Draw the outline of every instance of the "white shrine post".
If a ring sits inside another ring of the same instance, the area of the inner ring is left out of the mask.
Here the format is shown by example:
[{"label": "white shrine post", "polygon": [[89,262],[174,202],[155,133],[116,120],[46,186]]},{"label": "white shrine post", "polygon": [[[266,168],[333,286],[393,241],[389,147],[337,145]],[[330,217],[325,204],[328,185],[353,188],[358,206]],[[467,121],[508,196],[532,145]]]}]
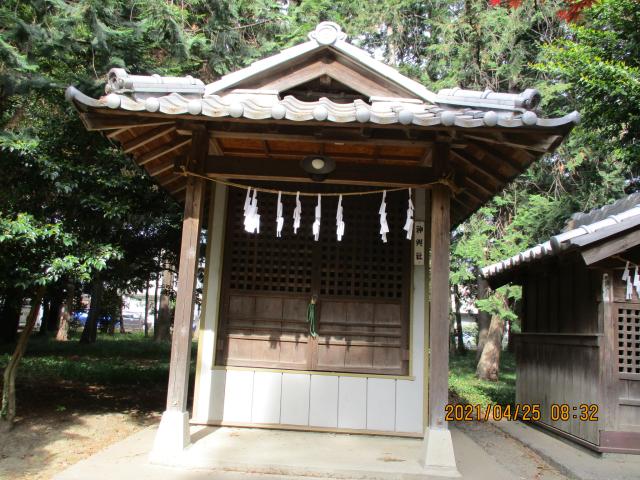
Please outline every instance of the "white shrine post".
[{"label": "white shrine post", "polygon": [[[456,465],[451,436],[445,417],[445,406],[448,402],[449,309],[450,305],[449,283],[450,267],[450,228],[451,192],[448,186],[436,183],[431,190],[431,273],[430,278],[431,290],[430,295],[429,352],[428,369],[429,373],[428,396],[428,416],[424,439],[424,465],[426,469],[437,471],[450,476],[459,476]],[[437,144],[434,153],[434,164],[436,168],[440,165],[446,168],[448,149]]]},{"label": "white shrine post", "polygon": [[[166,409],[163,413],[150,458],[161,460],[165,455],[179,452],[190,444],[189,417],[187,402],[191,348],[194,301],[200,242],[200,235],[206,186],[204,178],[188,177],[183,221],[177,293],[172,344]],[[194,166],[197,172],[207,154],[209,137],[206,129],[200,128],[193,131],[189,160],[189,164]]]}]

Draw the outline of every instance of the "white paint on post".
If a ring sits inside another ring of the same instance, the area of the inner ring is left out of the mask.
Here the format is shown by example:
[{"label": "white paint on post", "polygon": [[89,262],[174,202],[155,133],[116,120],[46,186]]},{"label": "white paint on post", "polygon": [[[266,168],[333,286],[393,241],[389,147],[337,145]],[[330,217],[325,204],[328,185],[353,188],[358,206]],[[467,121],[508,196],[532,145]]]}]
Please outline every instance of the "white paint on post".
[{"label": "white paint on post", "polygon": [[212,183],[209,209],[208,232],[201,318],[198,340],[198,350],[194,394],[193,417],[194,423],[205,423],[213,418],[212,409],[215,403],[213,396],[222,394],[225,389],[215,392],[212,386],[212,371],[214,364],[216,350],[217,332],[220,310],[220,297],[222,278],[222,272],[227,194],[227,187],[223,185],[217,185]]}]

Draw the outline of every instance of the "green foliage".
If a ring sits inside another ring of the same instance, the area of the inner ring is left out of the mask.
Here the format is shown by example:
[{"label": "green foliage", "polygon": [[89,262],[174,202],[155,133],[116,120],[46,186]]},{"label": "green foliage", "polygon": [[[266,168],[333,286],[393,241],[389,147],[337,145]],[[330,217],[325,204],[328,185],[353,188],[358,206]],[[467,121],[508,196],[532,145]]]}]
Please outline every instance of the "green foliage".
[{"label": "green foliage", "polygon": [[67,2],[60,0],[25,2],[10,0],[0,3],[0,150],[4,181],[0,196],[0,230],[2,246],[0,253],[0,299],[7,287],[49,284],[70,279],[85,282],[99,269],[112,292],[140,289],[165,257],[174,264],[179,241],[180,208],[115,146],[98,134],[87,132],[64,97],[64,88],[71,84],[96,97],[102,93],[106,71],[117,66],[140,74],[193,75],[208,81],[246,64],[276,47],[274,40],[282,28],[283,11],[275,1],[226,1],[186,0],[182,2],[116,0]]},{"label": "green foliage", "polygon": [[[27,380],[40,382],[55,381],[68,381],[81,382],[91,385],[158,385],[166,382],[169,368],[170,345],[166,343],[157,343],[141,335],[128,334],[124,335],[99,335],[96,343],[90,345],[73,342],[58,342],[45,338],[32,338],[26,355],[21,364],[21,375]],[[5,367],[10,355],[9,347],[0,350],[0,369]],[[192,351],[192,375],[195,368],[195,347]]]}]

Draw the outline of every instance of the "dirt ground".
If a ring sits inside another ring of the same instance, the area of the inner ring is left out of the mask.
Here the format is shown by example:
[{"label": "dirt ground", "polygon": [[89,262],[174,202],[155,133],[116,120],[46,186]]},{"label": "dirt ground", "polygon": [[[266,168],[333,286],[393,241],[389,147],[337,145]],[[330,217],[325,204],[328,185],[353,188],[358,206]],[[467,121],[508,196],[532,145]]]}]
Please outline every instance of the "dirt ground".
[{"label": "dirt ground", "polygon": [[141,388],[120,386],[98,387],[68,382],[61,382],[45,385],[18,385],[18,416],[14,429],[9,432],[0,432],[0,480],[42,480],[49,479],[69,466],[146,427],[158,420],[166,399],[166,391],[162,388],[151,388],[147,385]]}]

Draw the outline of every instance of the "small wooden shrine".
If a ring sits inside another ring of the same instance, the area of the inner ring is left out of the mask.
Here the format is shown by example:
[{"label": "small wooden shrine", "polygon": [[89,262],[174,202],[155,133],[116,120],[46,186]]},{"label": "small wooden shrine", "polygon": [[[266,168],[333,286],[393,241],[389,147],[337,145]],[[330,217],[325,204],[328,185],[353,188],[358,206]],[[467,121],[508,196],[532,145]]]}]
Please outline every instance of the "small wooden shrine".
[{"label": "small wooden shrine", "polygon": [[183,236],[168,398],[156,445],[157,452],[180,449],[189,444],[187,403],[188,371],[196,264],[204,207],[208,204],[206,269],[192,423],[423,436],[427,443],[425,465],[456,469],[445,417],[448,372],[449,232],[540,157],[556,148],[578,120],[577,112],[558,119],[544,119],[535,112],[541,98],[536,89],[517,94],[449,89],[434,93],[349,43],[338,25],[325,21],[309,34],[309,41],[262,60],[206,86],[198,79],[131,75],[117,68],[109,73],[105,97],[95,100],[70,87],[67,94],[88,129],[102,132],[118,143],[163,189],[185,205]]},{"label": "small wooden shrine", "polygon": [[484,269],[483,274],[494,288],[510,282],[523,285],[522,332],[516,335],[517,375],[516,402],[541,405],[540,425],[587,447],[601,452],[640,453],[640,243],[640,194],[633,194],[598,210],[573,216],[566,231],[553,237],[547,242]]}]

